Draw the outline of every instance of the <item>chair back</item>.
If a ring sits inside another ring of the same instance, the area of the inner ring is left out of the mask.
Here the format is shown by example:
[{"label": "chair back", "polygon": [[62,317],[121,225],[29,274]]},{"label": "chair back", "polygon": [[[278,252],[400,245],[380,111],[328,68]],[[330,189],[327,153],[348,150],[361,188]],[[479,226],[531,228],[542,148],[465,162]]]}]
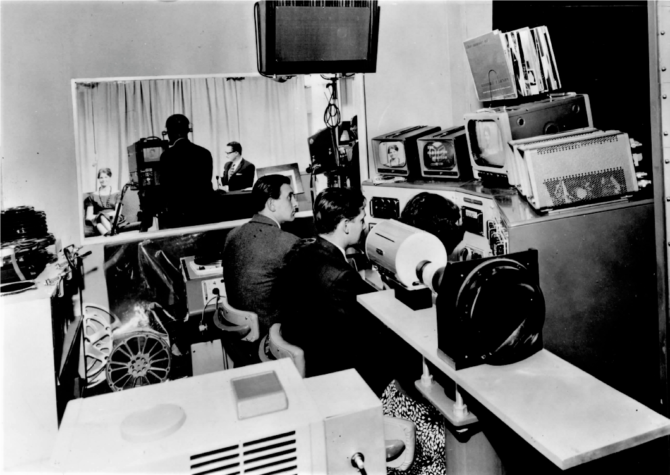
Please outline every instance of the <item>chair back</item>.
[{"label": "chair back", "polygon": [[406,471],[413,463],[415,454],[416,426],[414,422],[404,419],[388,416],[384,416],[384,430],[386,453],[386,467],[401,471]]},{"label": "chair back", "polygon": [[243,341],[253,342],[258,340],[260,335],[258,317],[258,315],[254,312],[236,309],[230,305],[227,298],[221,297],[221,306],[217,311],[213,319],[215,326],[224,331],[234,333],[240,336]]},{"label": "chair back", "polygon": [[139,195],[139,191],[131,188],[125,193],[122,203],[123,203],[123,214],[127,223],[131,223],[139,221],[140,202]]},{"label": "chair back", "polygon": [[259,348],[259,356],[262,361],[276,360],[282,358],[290,358],[293,362],[301,376],[305,377],[305,362],[304,353],[302,349],[286,341],[281,334],[281,324],[275,323],[270,327],[268,335],[263,338]]}]

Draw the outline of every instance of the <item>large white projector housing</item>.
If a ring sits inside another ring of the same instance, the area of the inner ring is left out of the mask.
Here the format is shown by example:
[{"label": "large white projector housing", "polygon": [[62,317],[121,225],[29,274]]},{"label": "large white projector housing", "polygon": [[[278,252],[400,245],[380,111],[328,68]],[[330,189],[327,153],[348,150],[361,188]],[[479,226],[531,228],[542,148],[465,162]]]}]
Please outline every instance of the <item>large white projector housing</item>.
[{"label": "large white projector housing", "polygon": [[446,266],[447,262],[447,254],[443,245],[437,237],[429,233],[395,220],[391,219],[377,224],[368,234],[365,247],[367,258],[382,271],[389,273],[401,284],[407,288],[416,288],[423,284],[430,287],[432,277],[437,270]]},{"label": "large white projector housing", "polygon": [[[268,362],[89,398],[70,401],[61,424],[51,461],[52,467],[59,472],[145,472],[204,474],[289,474],[358,473],[351,463],[351,457],[357,453],[363,454],[367,473],[386,473],[383,415],[380,401],[353,369],[303,380],[289,358]],[[274,372],[277,378],[270,378],[270,388],[260,387],[260,397],[255,394],[258,389],[253,384],[235,392],[231,380]],[[244,405],[245,418],[238,418],[238,402]],[[262,414],[249,417],[249,411]],[[256,402],[266,397],[264,404]]]}]

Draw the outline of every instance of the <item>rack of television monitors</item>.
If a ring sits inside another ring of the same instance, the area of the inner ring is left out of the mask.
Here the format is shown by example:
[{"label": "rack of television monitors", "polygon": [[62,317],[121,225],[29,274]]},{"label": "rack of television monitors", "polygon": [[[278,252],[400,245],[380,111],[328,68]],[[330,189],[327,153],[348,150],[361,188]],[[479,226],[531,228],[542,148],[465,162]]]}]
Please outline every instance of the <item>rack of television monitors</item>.
[{"label": "rack of television monitors", "polygon": [[386,177],[405,177],[411,180],[450,180],[467,181],[473,179],[506,178],[505,163],[513,152],[508,145],[508,141],[593,126],[589,99],[587,95],[569,93],[564,95],[509,107],[488,108],[464,115],[464,125],[443,129],[437,126],[416,125],[408,127],[372,138],[372,154],[376,175]]}]

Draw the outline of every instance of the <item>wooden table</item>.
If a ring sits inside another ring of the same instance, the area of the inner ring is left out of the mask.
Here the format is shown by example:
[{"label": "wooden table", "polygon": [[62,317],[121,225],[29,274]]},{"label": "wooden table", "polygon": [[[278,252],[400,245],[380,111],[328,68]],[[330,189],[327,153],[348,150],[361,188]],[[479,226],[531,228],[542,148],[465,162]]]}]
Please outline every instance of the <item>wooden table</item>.
[{"label": "wooden table", "polygon": [[670,420],[605,384],[546,350],[541,351],[521,362],[504,366],[482,365],[456,371],[437,355],[437,327],[435,307],[415,312],[395,299],[392,291],[383,291],[358,296],[359,303],[496,416],[559,468],[565,469],[621,451],[670,434]]}]

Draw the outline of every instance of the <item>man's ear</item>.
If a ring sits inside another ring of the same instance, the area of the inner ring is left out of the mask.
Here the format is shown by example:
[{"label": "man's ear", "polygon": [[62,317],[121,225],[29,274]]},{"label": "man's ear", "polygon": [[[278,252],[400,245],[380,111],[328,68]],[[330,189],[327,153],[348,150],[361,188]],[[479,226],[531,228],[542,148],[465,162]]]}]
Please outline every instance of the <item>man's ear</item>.
[{"label": "man's ear", "polygon": [[274,212],[276,211],[275,200],[271,198],[268,198],[267,202],[266,200],[266,207],[269,211]]},{"label": "man's ear", "polygon": [[345,234],[349,234],[349,232],[350,220],[346,219],[342,219],[340,222],[339,226],[342,226],[342,229]]}]

